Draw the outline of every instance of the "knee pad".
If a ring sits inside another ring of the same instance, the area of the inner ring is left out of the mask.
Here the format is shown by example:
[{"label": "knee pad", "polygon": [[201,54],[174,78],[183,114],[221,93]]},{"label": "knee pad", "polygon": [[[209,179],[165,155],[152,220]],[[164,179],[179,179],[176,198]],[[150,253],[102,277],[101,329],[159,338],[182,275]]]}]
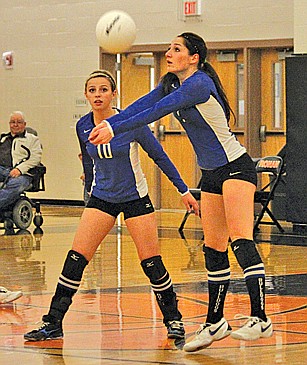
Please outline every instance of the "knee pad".
[{"label": "knee pad", "polygon": [[231,243],[231,247],[236,257],[239,264],[243,270],[247,269],[249,267],[263,263],[262,262],[262,260],[256,248],[256,247],[255,243],[251,240],[243,239],[239,239]]},{"label": "knee pad", "polygon": [[204,245],[203,246],[203,253],[204,251],[206,269],[209,271],[216,271],[223,270],[229,268],[229,266],[228,251],[222,252],[213,249]]},{"label": "knee pad", "polygon": [[156,256],[149,258],[141,261],[141,265],[143,270],[146,275],[146,276],[151,280],[149,281],[154,283],[158,281],[163,277],[164,277],[167,272],[167,271],[162,261],[162,259],[160,255]]},{"label": "knee pad", "polygon": [[204,245],[203,247],[203,251],[205,255],[205,265],[207,270],[208,278],[208,284],[215,284],[219,285],[224,284],[229,284],[230,278],[230,268],[228,256],[228,251],[223,252],[217,251],[211,248]]},{"label": "knee pad", "polygon": [[156,297],[158,305],[163,315],[163,322],[166,323],[171,320],[181,320],[182,316],[177,307],[177,302],[176,295],[173,290],[172,282],[170,276],[163,263],[160,255],[146,259],[141,262],[141,265],[146,275],[149,279],[151,283],[152,289]]},{"label": "knee pad", "polygon": [[162,259],[160,255],[156,256],[154,256],[150,258],[146,259],[141,262],[141,265],[145,274],[149,279],[152,285],[152,287],[155,292],[159,291],[163,291],[171,287],[172,286],[172,282],[168,272],[167,271],[162,261]]},{"label": "knee pad", "polygon": [[77,291],[82,279],[83,272],[88,262],[83,255],[73,250],[70,250],[67,255],[62,272],[59,279],[58,283],[63,286],[68,290]]}]

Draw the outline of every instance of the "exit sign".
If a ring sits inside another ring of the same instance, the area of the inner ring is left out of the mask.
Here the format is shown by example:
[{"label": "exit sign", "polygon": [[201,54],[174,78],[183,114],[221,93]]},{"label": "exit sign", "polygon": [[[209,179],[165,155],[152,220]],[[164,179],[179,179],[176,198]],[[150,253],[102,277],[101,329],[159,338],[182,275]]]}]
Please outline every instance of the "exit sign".
[{"label": "exit sign", "polygon": [[197,16],[201,15],[201,0],[197,0],[195,1],[183,1],[183,15],[186,16]]}]

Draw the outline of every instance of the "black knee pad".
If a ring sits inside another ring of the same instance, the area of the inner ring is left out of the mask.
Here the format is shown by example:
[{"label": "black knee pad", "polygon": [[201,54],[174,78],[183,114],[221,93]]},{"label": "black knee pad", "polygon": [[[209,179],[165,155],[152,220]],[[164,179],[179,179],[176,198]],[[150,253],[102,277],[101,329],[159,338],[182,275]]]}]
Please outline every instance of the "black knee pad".
[{"label": "black knee pad", "polygon": [[257,265],[263,262],[258,252],[255,244],[254,241],[245,239],[239,239],[231,243],[231,247],[236,257],[239,264],[243,270],[251,266]]},{"label": "black knee pad", "polygon": [[83,255],[73,250],[70,250],[67,255],[62,272],[62,275],[69,279],[78,281],[82,279],[83,272],[88,263],[88,262]]},{"label": "black knee pad", "polygon": [[176,295],[173,290],[172,281],[168,272],[163,263],[160,255],[146,259],[141,262],[142,267],[144,272],[149,279],[151,283],[153,291],[154,292],[160,309],[163,315],[163,321],[166,325],[166,323],[171,320],[181,320],[182,316],[177,307],[177,302]]},{"label": "black knee pad", "polygon": [[162,259],[160,255],[156,256],[154,256],[145,260],[141,261],[141,265],[145,274],[149,278],[150,282],[155,284],[159,281],[167,274],[168,274],[166,269],[162,261]]},{"label": "black knee pad", "polygon": [[228,251],[222,252],[213,249],[204,245],[203,246],[203,253],[204,251],[206,269],[212,272],[222,270],[229,268],[229,266]]},{"label": "black knee pad", "polygon": [[58,320],[62,321],[72,302],[72,298],[77,291],[79,287],[82,277],[84,269],[88,263],[88,262],[83,255],[73,250],[70,250],[67,255],[63,268],[62,272],[59,278],[55,293],[52,299],[48,315]]},{"label": "black knee pad", "polygon": [[56,296],[60,295],[66,295],[65,293],[68,291],[76,292],[80,284],[82,278],[83,272],[88,262],[83,255],[73,250],[70,250],[67,255],[63,268],[62,272],[59,278],[58,283],[59,284],[57,288]]}]

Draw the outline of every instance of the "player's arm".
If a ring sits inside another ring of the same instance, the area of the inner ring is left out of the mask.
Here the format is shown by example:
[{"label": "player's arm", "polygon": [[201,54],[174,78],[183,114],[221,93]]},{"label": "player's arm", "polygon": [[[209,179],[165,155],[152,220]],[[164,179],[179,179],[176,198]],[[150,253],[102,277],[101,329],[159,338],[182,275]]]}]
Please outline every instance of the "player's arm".
[{"label": "player's arm", "polygon": [[76,130],[82,156],[82,163],[84,175],[84,182],[86,191],[90,193],[93,179],[93,162],[86,149],[86,145],[84,141],[82,139],[80,134],[81,132],[77,124]]},{"label": "player's arm", "polygon": [[127,131],[132,130],[153,122],[177,110],[188,108],[197,104],[203,103],[209,99],[210,95],[210,91],[205,84],[200,78],[195,80],[190,77],[176,90],[159,100],[147,109],[137,112],[126,119],[113,123],[111,118],[107,120],[105,124],[98,129],[97,127],[93,129],[93,131],[90,136],[90,140],[92,144],[107,143],[113,138],[113,136]]},{"label": "player's arm", "polygon": [[138,99],[123,110],[119,113],[114,115],[106,120],[103,121],[94,128],[91,133],[89,137],[90,142],[96,145],[109,143],[114,136],[113,130],[111,126],[126,120],[132,116],[137,114],[151,107],[164,96],[161,83],[156,88],[147,94],[142,97]]},{"label": "player's arm", "polygon": [[181,195],[183,203],[188,211],[194,211],[196,215],[199,215],[199,206],[197,202],[190,192],[187,186],[182,179],[177,169],[173,163],[163,149],[161,145],[154,136],[148,126],[136,130],[135,135],[137,141],[148,155],[162,171],[173,184]]}]

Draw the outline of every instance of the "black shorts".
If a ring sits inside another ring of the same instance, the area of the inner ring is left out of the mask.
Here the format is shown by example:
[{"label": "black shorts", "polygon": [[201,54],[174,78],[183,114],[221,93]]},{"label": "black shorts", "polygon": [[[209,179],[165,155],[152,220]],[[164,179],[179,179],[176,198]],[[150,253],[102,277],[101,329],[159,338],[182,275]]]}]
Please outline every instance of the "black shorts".
[{"label": "black shorts", "polygon": [[257,186],[257,175],[254,163],[250,157],[247,153],[245,153],[237,159],[223,166],[217,168],[213,170],[202,170],[202,178],[201,191],[218,194],[222,194],[222,186],[225,181],[231,179],[242,180],[247,181]]},{"label": "black shorts", "polygon": [[122,203],[112,203],[98,198],[94,196],[91,196],[87,204],[86,208],[95,208],[104,212],[112,216],[117,217],[122,211],[124,215],[124,220],[134,217],[145,215],[154,212],[154,208],[150,199],[147,194],[145,197],[138,199]]}]

